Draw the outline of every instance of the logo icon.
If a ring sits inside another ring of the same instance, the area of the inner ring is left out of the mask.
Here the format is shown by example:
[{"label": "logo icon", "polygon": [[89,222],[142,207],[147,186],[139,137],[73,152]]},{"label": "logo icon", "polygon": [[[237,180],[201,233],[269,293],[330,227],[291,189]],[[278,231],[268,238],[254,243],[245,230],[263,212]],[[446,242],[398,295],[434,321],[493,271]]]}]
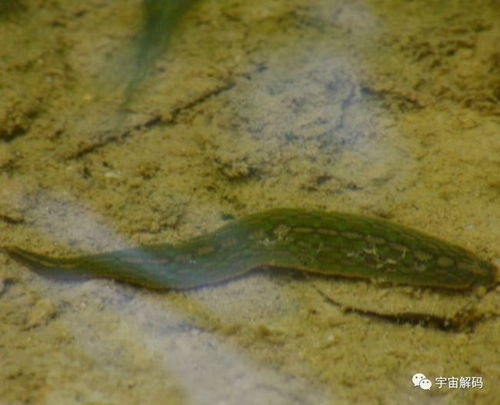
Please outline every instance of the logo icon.
[{"label": "logo icon", "polygon": [[432,387],[432,383],[424,374],[420,373],[417,373],[413,375],[411,380],[415,387],[418,387],[424,390],[428,390]]}]

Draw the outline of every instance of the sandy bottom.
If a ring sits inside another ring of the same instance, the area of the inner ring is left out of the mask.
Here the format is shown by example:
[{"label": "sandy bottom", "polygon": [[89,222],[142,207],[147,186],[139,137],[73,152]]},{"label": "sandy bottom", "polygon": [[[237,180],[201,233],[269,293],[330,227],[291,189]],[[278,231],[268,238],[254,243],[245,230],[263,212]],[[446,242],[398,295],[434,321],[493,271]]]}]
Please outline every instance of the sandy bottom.
[{"label": "sandy bottom", "polygon": [[[491,261],[500,259],[500,140],[499,77],[500,6],[492,1],[432,1],[404,2],[385,0],[201,0],[186,15],[171,42],[122,114],[118,111],[129,76],[134,40],[140,27],[140,1],[23,0],[18,10],[0,10],[0,243],[55,256],[97,252],[150,243],[175,243],[215,229],[231,218],[280,206],[350,212],[382,217],[424,231],[460,245]],[[500,291],[457,293],[306,276],[290,272],[259,271],[220,285],[181,292],[156,292],[104,280],[63,283],[44,279],[0,254],[0,404],[493,404],[500,394]],[[438,387],[439,376],[466,385],[469,377],[482,377],[482,387]],[[434,385],[428,392],[412,385],[413,374],[423,372]],[[427,313],[428,319],[417,325],[400,314]],[[432,319],[459,319],[457,328],[435,323]]]}]

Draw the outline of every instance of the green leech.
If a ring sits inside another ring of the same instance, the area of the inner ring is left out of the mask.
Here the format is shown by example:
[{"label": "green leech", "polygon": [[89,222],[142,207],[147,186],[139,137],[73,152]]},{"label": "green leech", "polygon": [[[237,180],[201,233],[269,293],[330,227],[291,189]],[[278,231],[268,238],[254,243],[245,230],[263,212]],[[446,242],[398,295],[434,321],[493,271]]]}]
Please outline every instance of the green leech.
[{"label": "green leech", "polygon": [[237,220],[211,233],[197,237],[175,246],[169,244],[151,245],[138,248],[71,258],[54,258],[13,247],[3,248],[11,257],[46,275],[69,277],[82,276],[109,278],[154,289],[191,288],[221,282],[262,267],[298,270],[317,274],[379,280],[392,283],[453,289],[465,289],[480,285],[490,287],[496,283],[494,266],[462,248],[418,231],[385,220],[358,215],[293,209],[274,209]]}]

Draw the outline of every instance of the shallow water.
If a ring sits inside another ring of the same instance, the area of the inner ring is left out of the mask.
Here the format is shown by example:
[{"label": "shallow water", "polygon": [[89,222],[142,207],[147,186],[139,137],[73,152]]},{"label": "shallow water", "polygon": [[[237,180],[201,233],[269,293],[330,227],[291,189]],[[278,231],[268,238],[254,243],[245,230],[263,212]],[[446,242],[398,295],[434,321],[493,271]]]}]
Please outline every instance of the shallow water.
[{"label": "shallow water", "polygon": [[[44,5],[25,0],[22,8],[0,19],[0,245],[15,245],[42,253],[59,256],[154,243],[178,242],[216,229],[229,219],[276,207],[292,207],[352,212],[382,217],[436,235],[491,260],[500,257],[500,213],[498,69],[499,7],[494,2],[386,1],[198,1],[183,18],[165,52],[161,53],[123,112],[118,112],[133,70],[134,40],[141,28],[141,1],[54,1]],[[258,272],[218,286],[180,292],[154,292],[104,280],[63,283],[43,279],[2,255],[0,259],[0,402],[8,404],[33,403],[303,404],[336,403],[394,403],[487,404],[499,396],[499,288],[482,296],[302,276],[292,273]],[[421,312],[448,318],[465,308],[482,320],[460,330],[397,322],[344,310],[353,307],[382,314]],[[437,377],[483,377],[483,388],[438,388]],[[413,386],[410,378],[419,371],[434,383],[429,392]]]}]

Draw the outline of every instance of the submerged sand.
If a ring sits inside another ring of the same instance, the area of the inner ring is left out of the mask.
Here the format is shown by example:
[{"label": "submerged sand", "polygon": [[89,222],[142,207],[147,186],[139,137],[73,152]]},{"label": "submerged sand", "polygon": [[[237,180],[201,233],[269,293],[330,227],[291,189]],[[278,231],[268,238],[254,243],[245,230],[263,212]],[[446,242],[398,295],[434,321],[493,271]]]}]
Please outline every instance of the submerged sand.
[{"label": "submerged sand", "polygon": [[[420,2],[319,0],[315,1],[200,1],[185,17],[166,53],[156,63],[123,114],[118,111],[127,81],[134,41],[140,26],[140,1],[25,1],[22,8],[4,15],[0,21],[0,245],[16,245],[29,250],[60,256],[154,243],[174,243],[213,230],[231,218],[279,206],[352,212],[384,217],[458,244],[489,260],[500,258],[500,201],[499,6],[493,1]],[[67,284],[43,279],[1,254],[0,259],[0,403],[11,404],[215,404],[428,403],[451,404],[492,404],[500,394],[500,293],[498,288],[486,294],[449,294],[438,291],[262,271],[221,285],[183,292],[154,292],[101,279]],[[456,328],[402,322],[345,311],[351,307],[383,315],[419,312],[446,319],[462,313],[482,320]],[[433,388],[427,392],[413,386],[410,377],[420,371],[435,383],[437,377],[483,377],[484,388]]]}]

